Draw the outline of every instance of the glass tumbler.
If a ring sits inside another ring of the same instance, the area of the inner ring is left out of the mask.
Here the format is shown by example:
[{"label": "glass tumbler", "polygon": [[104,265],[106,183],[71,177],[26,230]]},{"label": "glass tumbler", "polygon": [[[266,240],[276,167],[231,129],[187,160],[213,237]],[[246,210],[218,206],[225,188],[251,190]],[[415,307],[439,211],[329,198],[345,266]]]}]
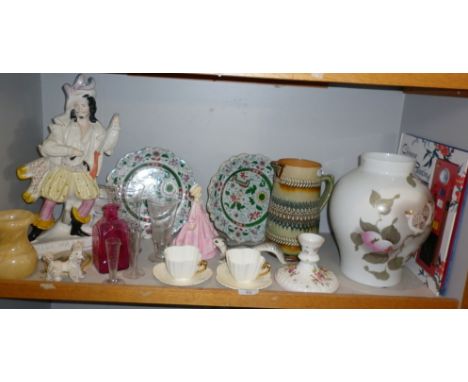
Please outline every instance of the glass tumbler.
[{"label": "glass tumbler", "polygon": [[148,199],[147,202],[149,215],[151,220],[152,232],[152,238],[154,249],[153,253],[149,258],[150,261],[155,262],[164,259],[163,251],[171,240],[174,223],[177,210],[179,203],[179,199]]},{"label": "glass tumbler", "polygon": [[124,282],[122,279],[118,278],[117,273],[121,244],[121,240],[115,237],[110,237],[105,240],[105,244],[108,263],[109,273],[109,277],[103,282],[110,284],[123,284]]}]

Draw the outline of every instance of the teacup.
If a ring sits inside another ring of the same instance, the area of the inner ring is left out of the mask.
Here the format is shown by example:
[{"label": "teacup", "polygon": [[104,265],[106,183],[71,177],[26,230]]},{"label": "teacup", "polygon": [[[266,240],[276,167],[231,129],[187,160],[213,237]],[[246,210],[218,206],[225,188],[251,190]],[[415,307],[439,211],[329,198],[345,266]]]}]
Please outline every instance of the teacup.
[{"label": "teacup", "polygon": [[197,247],[189,245],[185,245],[183,246],[173,246],[167,247],[164,251],[165,262],[168,273],[176,280],[189,280],[193,278],[195,274],[204,271],[207,267],[207,261],[202,259],[201,253]]},{"label": "teacup", "polygon": [[226,260],[229,271],[234,279],[239,283],[246,283],[254,281],[258,277],[267,274],[270,270],[270,264],[267,263],[265,259],[258,250],[250,248],[236,248],[227,250],[226,255]]}]

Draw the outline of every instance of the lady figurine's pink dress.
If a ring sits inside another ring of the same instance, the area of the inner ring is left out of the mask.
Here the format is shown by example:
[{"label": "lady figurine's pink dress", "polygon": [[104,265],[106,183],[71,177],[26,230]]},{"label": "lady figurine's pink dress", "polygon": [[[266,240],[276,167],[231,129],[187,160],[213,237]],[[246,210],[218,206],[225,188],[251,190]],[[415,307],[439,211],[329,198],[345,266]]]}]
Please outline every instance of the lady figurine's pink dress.
[{"label": "lady figurine's pink dress", "polygon": [[201,188],[198,184],[191,188],[190,193],[194,198],[187,223],[182,228],[176,239],[174,241],[173,245],[192,245],[198,247],[202,255],[202,259],[209,259],[215,256],[218,251],[212,240],[218,236],[218,235],[200,201],[201,197]]}]

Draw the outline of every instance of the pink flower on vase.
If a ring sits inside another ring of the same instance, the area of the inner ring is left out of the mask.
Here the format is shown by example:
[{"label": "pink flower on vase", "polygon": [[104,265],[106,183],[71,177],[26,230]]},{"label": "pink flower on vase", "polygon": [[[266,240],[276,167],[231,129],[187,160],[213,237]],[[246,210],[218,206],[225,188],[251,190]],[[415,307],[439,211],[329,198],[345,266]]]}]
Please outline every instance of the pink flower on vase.
[{"label": "pink flower on vase", "polygon": [[373,231],[367,231],[361,233],[361,238],[365,246],[373,252],[378,253],[389,253],[393,248],[393,244],[389,241],[382,238],[381,234]]}]

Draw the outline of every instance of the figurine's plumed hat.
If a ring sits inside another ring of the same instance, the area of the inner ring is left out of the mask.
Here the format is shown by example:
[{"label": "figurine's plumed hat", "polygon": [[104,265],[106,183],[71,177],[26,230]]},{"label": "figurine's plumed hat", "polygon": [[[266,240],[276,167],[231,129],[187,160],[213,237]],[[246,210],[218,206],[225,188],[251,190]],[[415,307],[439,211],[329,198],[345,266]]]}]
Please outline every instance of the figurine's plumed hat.
[{"label": "figurine's plumed hat", "polygon": [[81,74],[77,76],[73,85],[66,83],[63,87],[66,97],[66,112],[72,109],[75,102],[82,99],[86,95],[93,97],[95,97],[95,82],[92,77],[88,77],[85,75]]}]

